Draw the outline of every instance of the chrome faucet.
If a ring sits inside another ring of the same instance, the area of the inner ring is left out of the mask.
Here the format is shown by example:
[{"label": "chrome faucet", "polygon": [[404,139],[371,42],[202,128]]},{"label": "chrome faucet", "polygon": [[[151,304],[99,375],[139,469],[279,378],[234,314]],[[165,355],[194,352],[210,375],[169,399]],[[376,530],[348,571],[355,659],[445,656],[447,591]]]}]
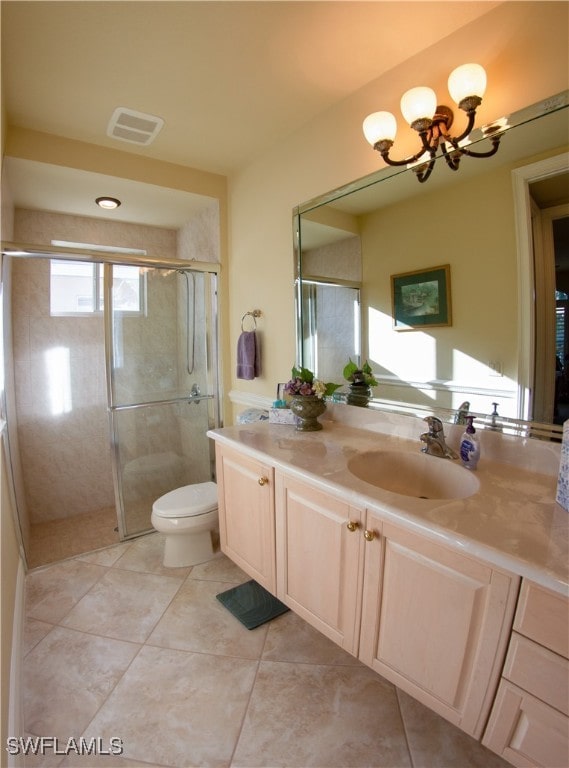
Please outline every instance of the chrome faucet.
[{"label": "chrome faucet", "polygon": [[199,404],[201,400],[201,391],[199,386],[197,383],[193,383],[190,393],[188,397],[188,402],[192,403]]},{"label": "chrome faucet", "polygon": [[457,459],[458,455],[446,444],[442,422],[438,417],[432,416],[424,417],[424,421],[428,423],[429,431],[421,434],[420,439],[425,445],[421,449],[422,452],[443,458]]},{"label": "chrome faucet", "polygon": [[457,410],[455,414],[454,423],[457,424],[462,424],[466,425],[466,416],[468,415],[470,408],[470,401],[464,401]]}]

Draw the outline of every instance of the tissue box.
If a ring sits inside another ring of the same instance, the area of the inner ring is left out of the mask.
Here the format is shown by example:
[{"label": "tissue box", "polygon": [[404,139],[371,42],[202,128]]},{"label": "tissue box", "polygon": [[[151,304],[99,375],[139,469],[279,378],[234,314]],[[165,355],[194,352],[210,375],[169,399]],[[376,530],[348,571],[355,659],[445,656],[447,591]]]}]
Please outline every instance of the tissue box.
[{"label": "tissue box", "polygon": [[269,413],[269,423],[283,424],[296,425],[297,421],[297,418],[293,412],[288,408],[270,408]]},{"label": "tissue box", "polygon": [[569,511],[569,419],[563,423],[563,431],[557,489],[556,500],[564,509]]}]

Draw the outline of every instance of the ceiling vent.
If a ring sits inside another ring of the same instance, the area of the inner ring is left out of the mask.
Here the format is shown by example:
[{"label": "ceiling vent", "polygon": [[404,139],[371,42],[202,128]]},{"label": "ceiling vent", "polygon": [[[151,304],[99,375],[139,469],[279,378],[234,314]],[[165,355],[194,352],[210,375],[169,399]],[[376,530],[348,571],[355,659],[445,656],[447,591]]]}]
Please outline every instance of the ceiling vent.
[{"label": "ceiling vent", "polygon": [[107,131],[108,136],[119,140],[140,145],[148,145],[153,141],[164,125],[164,121],[159,117],[143,113],[123,107],[118,107],[115,110],[108,124]]}]

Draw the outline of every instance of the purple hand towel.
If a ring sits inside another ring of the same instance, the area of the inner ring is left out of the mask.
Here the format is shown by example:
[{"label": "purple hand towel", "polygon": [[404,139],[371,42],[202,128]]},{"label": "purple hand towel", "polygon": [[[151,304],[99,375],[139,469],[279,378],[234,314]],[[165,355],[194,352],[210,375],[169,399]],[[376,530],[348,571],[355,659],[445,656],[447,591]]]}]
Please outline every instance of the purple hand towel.
[{"label": "purple hand towel", "polygon": [[258,376],[260,371],[260,367],[258,347],[255,331],[243,331],[238,339],[237,354],[237,378],[251,380]]}]

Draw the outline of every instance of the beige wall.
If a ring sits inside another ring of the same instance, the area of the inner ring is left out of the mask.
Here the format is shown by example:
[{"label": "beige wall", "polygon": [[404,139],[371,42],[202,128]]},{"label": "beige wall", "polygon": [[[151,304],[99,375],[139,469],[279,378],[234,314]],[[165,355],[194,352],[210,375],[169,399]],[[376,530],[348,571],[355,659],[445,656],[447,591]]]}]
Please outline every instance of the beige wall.
[{"label": "beige wall", "polygon": [[[10,681],[12,670],[14,628],[17,636],[20,628],[15,626],[15,622],[21,620],[17,603],[23,599],[23,594],[18,594],[18,571],[23,572],[23,561],[20,554],[8,478],[3,438],[0,447],[0,564],[1,598],[0,678],[2,682],[0,704],[0,737],[3,755],[0,764],[5,765],[4,748],[8,736],[15,735],[9,732],[9,708],[17,708],[18,702],[10,701]],[[20,712],[12,712],[14,726],[22,725],[18,721]],[[16,665],[14,672],[18,673],[19,669]]]},{"label": "beige wall", "polygon": [[[489,86],[480,113],[480,122],[484,123],[565,89],[569,86],[567,25],[569,7],[564,3],[506,3],[429,50],[411,59],[330,110],[280,144],[277,150],[264,154],[230,181],[230,327],[229,346],[233,358],[243,312],[257,306],[265,313],[259,324],[264,337],[263,375],[251,383],[234,379],[231,383],[233,390],[273,397],[275,382],[286,380],[295,358],[295,342],[293,300],[293,248],[291,214],[295,205],[378,169],[383,162],[364,140],[360,123],[369,112],[384,108],[399,114],[398,102],[402,92],[416,83],[418,75],[442,94],[446,92],[446,79],[452,68],[466,61],[478,61],[487,69]],[[400,128],[400,155],[413,150],[411,131]]]},{"label": "beige wall", "polygon": [[[517,282],[511,279],[517,272],[513,208],[509,167],[451,187],[452,194],[419,196],[362,218],[362,250],[364,262],[363,314],[369,325],[369,358],[379,375],[394,376],[402,381],[437,381],[452,390],[455,386],[494,390],[511,390],[511,397],[515,397],[517,374]],[[452,324],[448,327],[435,327],[410,333],[394,330],[392,324],[391,275],[430,268],[450,264],[452,304]],[[448,408],[456,407],[465,399],[470,399],[473,410],[486,412],[496,395],[480,396],[480,403],[458,392],[454,401],[443,391],[421,392],[413,388],[394,388],[381,386],[379,396],[402,401],[435,404]],[[488,361],[501,361],[504,377],[498,380],[489,372]],[[516,416],[508,411],[508,403],[502,403],[502,415]],[[484,221],[484,227],[477,226],[477,221]]]}]

